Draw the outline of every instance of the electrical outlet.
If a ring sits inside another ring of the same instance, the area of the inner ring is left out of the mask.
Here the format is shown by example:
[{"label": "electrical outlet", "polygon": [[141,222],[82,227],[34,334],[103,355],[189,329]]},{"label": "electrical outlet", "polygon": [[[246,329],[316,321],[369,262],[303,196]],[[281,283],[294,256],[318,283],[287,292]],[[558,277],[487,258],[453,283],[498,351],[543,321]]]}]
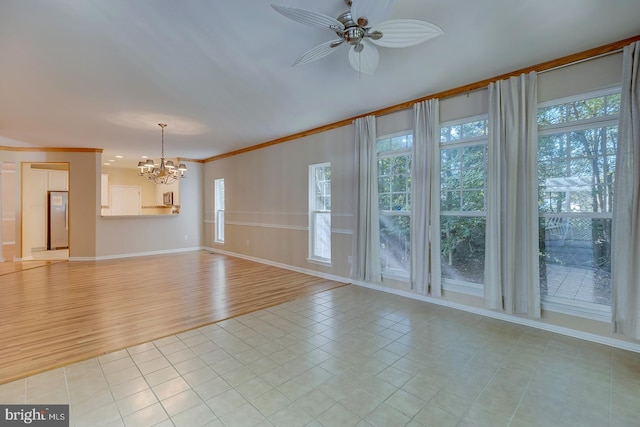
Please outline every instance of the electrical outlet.
[{"label": "electrical outlet", "polygon": [[352,256],[348,256],[348,264],[352,264]]},{"label": "electrical outlet", "polygon": [[185,234],[184,236],[184,240],[188,240],[188,234]]}]

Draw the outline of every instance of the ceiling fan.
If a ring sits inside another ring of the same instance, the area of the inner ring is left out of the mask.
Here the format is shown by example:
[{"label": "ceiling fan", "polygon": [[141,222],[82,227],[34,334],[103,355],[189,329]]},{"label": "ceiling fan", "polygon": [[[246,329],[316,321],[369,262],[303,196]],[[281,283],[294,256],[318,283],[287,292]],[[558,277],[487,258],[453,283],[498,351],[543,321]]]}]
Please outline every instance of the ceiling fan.
[{"label": "ceiling fan", "polygon": [[348,57],[351,66],[357,71],[367,74],[372,74],[376,71],[379,61],[379,54],[375,45],[394,48],[401,48],[413,46],[443,34],[442,30],[437,26],[425,21],[410,19],[399,19],[382,21],[389,13],[396,0],[344,0],[349,9],[335,18],[311,10],[272,5],[276,11],[289,18],[304,24],[323,29],[328,29],[336,33],[339,38],[321,44],[307,51],[293,63],[294,67],[320,59],[335,51],[338,46],[345,44],[350,46]]}]

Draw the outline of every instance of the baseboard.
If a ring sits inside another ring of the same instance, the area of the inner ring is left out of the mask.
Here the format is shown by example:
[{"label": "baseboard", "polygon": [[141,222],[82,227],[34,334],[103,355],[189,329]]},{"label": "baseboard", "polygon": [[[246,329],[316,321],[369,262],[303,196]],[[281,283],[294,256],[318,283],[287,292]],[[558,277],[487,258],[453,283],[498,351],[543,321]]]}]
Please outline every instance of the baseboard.
[{"label": "baseboard", "polygon": [[216,248],[208,247],[203,247],[203,249],[214,253],[218,253],[268,265],[284,269],[301,273],[334,281],[342,283],[352,283],[351,279],[340,276],[334,275],[312,270],[272,261],[227,251]]},{"label": "baseboard", "polygon": [[523,318],[482,308],[469,306],[437,298],[421,295],[414,293],[386,287],[366,282],[358,281],[340,276],[333,275],[254,257],[210,247],[203,247],[203,249],[213,252],[244,259],[260,263],[343,283],[349,283],[359,286],[420,301],[434,304],[508,322],[513,323],[588,341],[638,353],[640,353],[640,343],[635,343],[568,328],[545,323],[531,319]]},{"label": "baseboard", "polygon": [[151,251],[131,253],[117,254],[101,256],[93,257],[69,257],[69,261],[94,261],[136,257],[157,255],[170,254],[184,252],[188,252],[201,250],[206,248],[200,247],[191,247],[189,248],[171,249],[167,250]]}]

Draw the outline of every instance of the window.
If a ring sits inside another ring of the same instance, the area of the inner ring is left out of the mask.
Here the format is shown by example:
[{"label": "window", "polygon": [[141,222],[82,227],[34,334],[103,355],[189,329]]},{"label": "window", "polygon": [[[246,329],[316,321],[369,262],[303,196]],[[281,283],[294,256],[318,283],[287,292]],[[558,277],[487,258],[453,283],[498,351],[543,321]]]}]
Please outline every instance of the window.
[{"label": "window", "polygon": [[611,306],[611,224],[618,124],[620,101],[620,93],[618,89],[610,91],[542,104],[538,111],[538,156],[541,294],[544,300],[551,301],[564,300],[572,303]]},{"label": "window", "polygon": [[214,182],[214,201],[215,223],[215,232],[214,241],[218,243],[224,243],[224,236],[225,224],[224,213],[225,209],[224,186],[224,179],[216,179]]},{"label": "window", "polygon": [[331,263],[331,167],[330,163],[309,165],[309,210],[310,214],[309,223],[309,260],[325,263]]},{"label": "window", "polygon": [[441,126],[441,177],[440,186],[441,256],[442,276],[446,283],[474,284],[479,285],[484,283],[486,211],[485,205],[488,134],[488,121],[485,117],[448,123]]},{"label": "window", "polygon": [[413,137],[412,133],[405,133],[378,138],[376,145],[377,156],[378,192],[379,209],[381,270],[384,275],[405,278],[409,277],[410,261],[411,186],[411,166]]}]

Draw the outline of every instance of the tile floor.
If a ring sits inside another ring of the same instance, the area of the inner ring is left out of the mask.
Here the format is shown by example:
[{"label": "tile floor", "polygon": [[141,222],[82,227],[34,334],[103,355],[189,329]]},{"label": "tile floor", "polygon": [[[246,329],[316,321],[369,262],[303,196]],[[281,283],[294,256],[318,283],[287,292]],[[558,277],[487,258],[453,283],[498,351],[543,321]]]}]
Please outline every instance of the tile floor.
[{"label": "tile floor", "polygon": [[347,286],[88,360],[0,386],[0,403],[70,403],[71,426],[314,426],[381,426],[492,426],[640,426],[640,354],[633,353],[354,286]]}]

